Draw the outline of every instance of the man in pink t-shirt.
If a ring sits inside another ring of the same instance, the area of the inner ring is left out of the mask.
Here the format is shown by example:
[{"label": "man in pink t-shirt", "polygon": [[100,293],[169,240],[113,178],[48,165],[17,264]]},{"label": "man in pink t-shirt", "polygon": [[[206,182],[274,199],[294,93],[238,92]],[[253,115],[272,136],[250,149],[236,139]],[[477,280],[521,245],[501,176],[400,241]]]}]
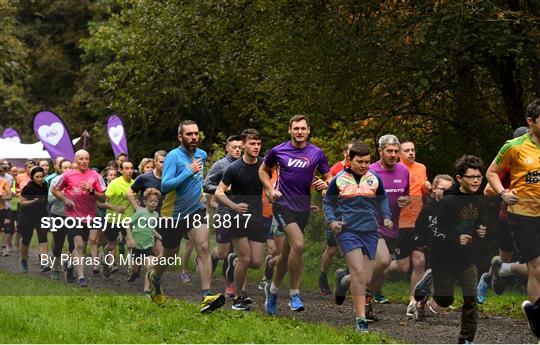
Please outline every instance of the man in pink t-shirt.
[{"label": "man in pink t-shirt", "polygon": [[[96,172],[89,168],[90,157],[88,152],[84,150],[80,150],[75,153],[75,161],[77,168],[66,173],[60,177],[51,190],[53,195],[65,204],[65,211],[66,219],[70,217],[81,223],[81,228],[77,223],[75,228],[68,229],[68,233],[73,239],[75,246],[72,256],[72,259],[78,275],[78,283],[80,287],[86,287],[87,283],[84,277],[84,249],[92,227],[92,221],[95,216],[96,201],[105,202],[106,198],[104,192],[105,188],[105,184],[101,176]],[[97,258],[92,257],[93,263]]]}]

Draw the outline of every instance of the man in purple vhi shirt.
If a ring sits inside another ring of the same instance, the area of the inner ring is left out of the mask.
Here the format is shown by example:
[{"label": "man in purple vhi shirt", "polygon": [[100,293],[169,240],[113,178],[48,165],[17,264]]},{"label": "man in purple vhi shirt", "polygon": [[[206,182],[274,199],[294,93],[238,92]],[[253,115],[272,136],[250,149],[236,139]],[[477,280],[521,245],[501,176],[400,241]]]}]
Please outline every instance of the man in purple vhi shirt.
[{"label": "man in purple vhi shirt", "polygon": [[381,179],[388,198],[388,201],[392,216],[393,227],[390,229],[384,228],[380,212],[378,216],[379,230],[379,238],[373,276],[368,286],[375,296],[375,302],[380,303],[390,303],[382,294],[382,286],[388,272],[388,268],[392,269],[391,264],[392,260],[400,259],[399,214],[400,216],[400,210],[409,204],[409,172],[406,166],[398,162],[400,149],[400,143],[397,137],[388,133],[379,138],[379,148],[380,160],[371,164],[370,170],[378,174]]},{"label": "man in purple vhi shirt", "polygon": [[[294,311],[303,311],[304,307],[299,291],[299,285],[304,245],[303,231],[309,219],[311,198],[310,193],[311,185],[318,190],[326,189],[332,178],[327,158],[321,149],[307,141],[310,131],[307,117],[303,115],[295,115],[290,119],[288,132],[291,136],[291,140],[274,147],[268,152],[259,171],[259,175],[266,194],[273,203],[273,214],[278,223],[279,227],[283,229],[287,238],[284,242],[281,255],[276,265],[276,271],[271,284],[265,288],[266,300],[265,305],[267,312],[271,315],[275,315],[277,308],[277,295],[279,287],[285,275],[289,270],[290,286],[290,308]],[[273,187],[270,179],[272,167],[279,165],[279,177],[277,188]],[[316,169],[322,174],[324,181],[315,177]]]}]

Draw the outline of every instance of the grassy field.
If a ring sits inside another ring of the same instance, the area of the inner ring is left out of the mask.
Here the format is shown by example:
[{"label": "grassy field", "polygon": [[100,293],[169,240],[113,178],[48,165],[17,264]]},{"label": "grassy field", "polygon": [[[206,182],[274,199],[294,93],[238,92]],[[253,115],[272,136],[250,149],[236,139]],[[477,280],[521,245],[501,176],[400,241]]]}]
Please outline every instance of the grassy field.
[{"label": "grassy field", "polygon": [[[3,317],[0,343],[261,343],[383,343],[396,342],[392,338],[374,333],[363,335],[356,334],[351,327],[337,328],[319,324],[312,324],[291,319],[267,317],[258,312],[244,313],[227,310],[219,310],[212,314],[200,315],[197,305],[179,300],[172,301],[162,308],[158,307],[147,299],[139,296],[115,295],[106,291],[100,292],[84,290],[53,281],[48,281],[35,277],[0,272],[0,281],[10,283],[0,285],[0,313]],[[63,296],[51,296],[51,293]]]}]

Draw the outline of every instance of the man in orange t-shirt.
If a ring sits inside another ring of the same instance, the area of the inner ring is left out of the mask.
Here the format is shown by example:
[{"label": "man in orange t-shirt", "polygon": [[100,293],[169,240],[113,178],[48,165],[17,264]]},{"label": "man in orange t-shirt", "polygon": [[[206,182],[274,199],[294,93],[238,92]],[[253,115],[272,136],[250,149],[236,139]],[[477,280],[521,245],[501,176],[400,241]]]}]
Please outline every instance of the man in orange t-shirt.
[{"label": "man in orange t-shirt", "polygon": [[416,220],[423,206],[423,197],[431,190],[431,185],[428,179],[425,165],[416,162],[416,155],[415,146],[413,142],[406,140],[401,143],[400,162],[406,166],[409,172],[410,203],[400,211],[399,226],[399,238],[397,247],[400,259],[396,260],[392,263],[390,268],[402,272],[408,272],[410,263],[412,262],[412,270],[410,282],[410,300],[407,308],[406,315],[411,317],[414,316],[414,310],[416,303],[414,297],[414,287],[422,277],[424,273],[425,263],[424,245],[418,241],[414,230]]}]

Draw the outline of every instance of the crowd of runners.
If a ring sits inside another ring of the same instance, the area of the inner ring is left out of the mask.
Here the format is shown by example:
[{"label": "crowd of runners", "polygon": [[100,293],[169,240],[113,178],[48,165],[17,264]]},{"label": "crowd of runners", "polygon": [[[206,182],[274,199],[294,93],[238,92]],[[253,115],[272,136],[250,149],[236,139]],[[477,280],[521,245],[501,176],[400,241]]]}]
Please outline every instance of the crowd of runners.
[{"label": "crowd of runners", "polygon": [[[27,161],[23,170],[6,162],[0,163],[0,224],[3,232],[2,256],[19,255],[21,272],[28,273],[30,243],[36,230],[39,269],[57,280],[62,278],[83,288],[89,285],[88,274],[109,278],[116,272],[123,256],[130,257],[127,282],[144,279],[144,294],[159,305],[165,304],[161,277],[179,253],[181,240],[185,240],[180,277],[182,282],[190,282],[189,263],[192,250],[196,252],[196,266],[200,279],[201,313],[210,312],[225,305],[226,297],[232,298],[232,310],[249,311],[253,302],[246,292],[247,270],[264,267],[264,274],[258,286],[265,294],[265,311],[276,316],[279,302],[278,293],[287,272],[289,276],[289,308],[295,312],[306,309],[300,290],[305,230],[312,212],[323,212],[326,223],[326,246],[321,259],[319,282],[320,294],[332,294],[328,281],[328,271],[334,256],[343,255],[346,266],[335,271],[334,303],[341,305],[350,291],[355,312],[355,327],[358,332],[368,332],[368,322],[377,320],[373,303],[390,303],[383,293],[386,276],[392,271],[410,274],[409,303],[403,311],[406,317],[422,320],[427,312],[452,305],[456,282],[463,292],[462,319],[458,342],[467,343],[474,341],[478,319],[478,305],[486,301],[488,290],[501,295],[510,276],[526,278],[528,299],[522,306],[534,335],[540,334],[540,99],[527,106],[526,126],[517,129],[487,168],[478,156],[464,155],[456,160],[455,171],[441,172],[430,183],[425,165],[417,162],[414,142],[388,134],[379,137],[377,145],[379,160],[373,162],[369,146],[354,138],[343,147],[343,159],[331,167],[323,150],[309,142],[310,124],[306,115],[294,115],[288,123],[289,140],[271,148],[261,159],[262,136],[252,127],[226,139],[227,156],[213,163],[207,174],[203,173],[208,154],[199,148],[199,126],[189,119],[178,126],[179,146],[169,152],[161,150],[141,161],[138,167],[122,153],[99,174],[90,164],[90,154],[84,150],[76,151],[74,162],[58,157],[51,168],[48,160]],[[492,258],[488,273],[479,274],[478,254],[486,251],[485,237],[488,232],[498,236],[499,254]],[[211,288],[212,277],[220,262],[224,286]],[[311,203],[312,192],[322,193],[322,211]],[[213,226],[216,236],[216,247],[210,248],[209,231]],[[479,190],[486,176],[485,190]],[[52,233],[51,253],[48,232]],[[498,204],[496,213],[489,209]]]}]

